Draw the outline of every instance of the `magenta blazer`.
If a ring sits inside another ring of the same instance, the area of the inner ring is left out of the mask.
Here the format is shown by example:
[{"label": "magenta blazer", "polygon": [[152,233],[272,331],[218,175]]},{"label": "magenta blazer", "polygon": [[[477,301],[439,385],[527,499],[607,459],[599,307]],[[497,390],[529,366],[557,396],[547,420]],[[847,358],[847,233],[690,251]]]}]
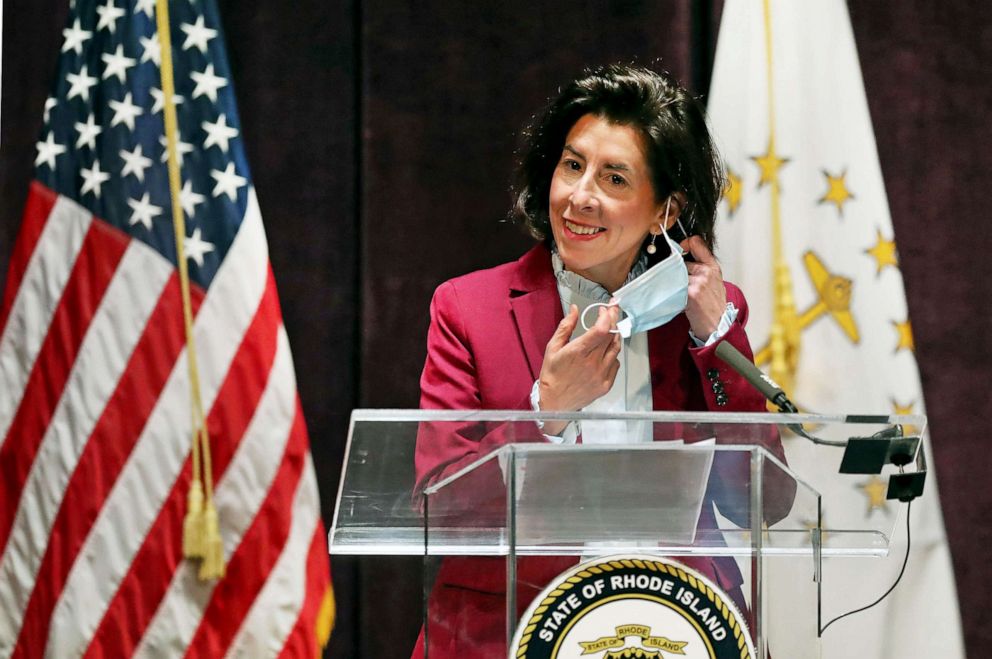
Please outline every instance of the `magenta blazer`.
[{"label": "magenta blazer", "polygon": [[[541,370],[545,348],[563,315],[548,248],[540,244],[513,262],[452,279],[439,286],[433,297],[425,367],[421,379],[421,409],[530,409],[529,394]],[[505,603],[505,560],[501,558],[448,558],[443,562],[429,601],[431,658],[491,657],[506,656],[503,618]],[[648,334],[654,410],[663,411],[766,411],[764,398],[715,355],[715,345],[699,348],[690,339],[688,319],[682,314]],[[510,437],[498,427],[481,430],[474,426],[461,432],[436,432],[426,425],[419,433],[416,450],[416,474],[421,487],[456,471],[509,441],[547,441],[534,425],[530,434],[522,437],[519,430],[529,424],[516,424],[517,433]],[[521,559],[518,564],[520,614],[547,583],[576,562],[575,557]],[[742,577],[733,559],[681,558],[683,562],[703,572],[740,601]],[[748,314],[747,304],[739,288],[726,282],[727,298],[738,310],[738,317],[721,341],[728,341],[748,358],[754,358],[744,329]],[[722,491],[747,482],[747,463],[715,465],[716,476],[706,495],[719,506]],[[788,513],[795,492],[787,483],[778,489],[779,518]],[[704,502],[698,528],[716,529],[716,522],[710,502]],[[784,461],[784,454],[777,433],[757,439]],[[688,443],[700,439],[675,428],[668,438],[657,429],[655,439],[683,437]],[[756,438],[724,437],[717,433],[718,443],[752,443]],[[412,657],[422,657],[422,638]]]}]

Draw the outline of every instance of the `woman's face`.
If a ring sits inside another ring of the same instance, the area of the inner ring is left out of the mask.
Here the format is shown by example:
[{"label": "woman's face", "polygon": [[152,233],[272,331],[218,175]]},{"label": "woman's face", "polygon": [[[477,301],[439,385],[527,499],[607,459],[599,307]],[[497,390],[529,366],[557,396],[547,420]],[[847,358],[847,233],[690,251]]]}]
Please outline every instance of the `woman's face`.
[{"label": "woman's face", "polygon": [[658,233],[665,214],[664,203],[656,203],[642,137],[633,127],[615,124],[595,115],[587,114],[578,120],[567,135],[561,156],[552,178],[549,199],[549,217],[554,240],[566,268],[604,286],[611,293],[623,284],[648,233]]}]

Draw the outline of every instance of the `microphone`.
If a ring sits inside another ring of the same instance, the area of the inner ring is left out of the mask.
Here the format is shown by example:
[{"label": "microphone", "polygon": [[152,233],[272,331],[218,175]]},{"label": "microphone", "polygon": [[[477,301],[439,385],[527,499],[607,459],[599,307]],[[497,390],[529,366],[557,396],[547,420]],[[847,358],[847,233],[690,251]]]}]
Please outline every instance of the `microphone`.
[{"label": "microphone", "polygon": [[798,413],[798,409],[788,398],[780,386],[764,373],[727,341],[720,341],[715,348],[716,355],[746,380],[782,412],[789,413]]},{"label": "microphone", "polygon": [[[925,452],[919,451],[918,467],[922,465],[919,471],[905,474],[902,467],[910,461],[918,446],[920,438],[902,438],[902,429],[899,425],[880,431],[869,438],[852,437],[846,443],[819,438],[806,432],[801,423],[785,423],[786,428],[816,444],[845,448],[840,473],[880,474],[886,462],[898,465],[900,473],[890,476],[886,499],[897,499],[907,503],[907,549],[902,568],[894,583],[881,597],[867,606],[844,613],[821,626],[821,619],[818,614],[818,636],[822,636],[825,630],[837,620],[873,607],[886,598],[901,580],[908,560],[910,543],[909,524],[909,507],[913,499],[922,495],[926,475]],[[726,341],[717,343],[716,355],[754,387],[783,413],[798,413],[797,409],[777,383],[758,369],[752,362]]]},{"label": "microphone", "polygon": [[[781,387],[759,369],[733,346],[728,341],[722,341],[717,344],[715,351],[717,356],[748,382],[783,413],[798,413],[798,409],[789,399]],[[815,444],[839,447],[846,447],[848,443],[823,439],[807,433],[801,424],[784,424],[793,432],[809,440]]]}]

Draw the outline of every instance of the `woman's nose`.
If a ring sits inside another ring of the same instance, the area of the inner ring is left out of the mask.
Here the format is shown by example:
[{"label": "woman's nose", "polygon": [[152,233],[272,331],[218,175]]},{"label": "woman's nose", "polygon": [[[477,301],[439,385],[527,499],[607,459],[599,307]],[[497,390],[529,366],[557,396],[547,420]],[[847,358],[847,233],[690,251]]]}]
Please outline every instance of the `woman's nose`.
[{"label": "woman's nose", "polygon": [[590,176],[584,176],[577,181],[570,196],[570,201],[573,207],[581,211],[588,212],[595,209],[598,204],[598,199],[595,188]]}]

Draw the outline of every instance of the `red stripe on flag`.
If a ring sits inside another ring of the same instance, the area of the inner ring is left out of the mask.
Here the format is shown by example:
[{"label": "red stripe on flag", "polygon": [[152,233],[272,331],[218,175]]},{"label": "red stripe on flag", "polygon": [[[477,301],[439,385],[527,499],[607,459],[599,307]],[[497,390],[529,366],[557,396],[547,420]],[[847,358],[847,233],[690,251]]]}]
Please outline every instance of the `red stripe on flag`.
[{"label": "red stripe on flag", "polygon": [[296,412],[284,455],[271,487],[250,526],[228,564],[226,576],[214,590],[196,633],[185,653],[187,657],[218,657],[225,653],[282,552],[289,534],[293,500],[309,446],[301,408],[297,402]]},{"label": "red stripe on flag", "polygon": [[0,312],[0,337],[2,335],[14,301],[29,262],[57,199],[57,194],[37,181],[32,181],[22,218],[22,222],[9,264],[5,291]]},{"label": "red stripe on flag", "polygon": [[[52,614],[70,570],[107,497],[144,427],[185,343],[178,276],[173,274],[151,314],[121,378],[81,454],[76,468],[67,485],[24,617],[18,641],[12,657],[41,657],[44,651]],[[203,297],[199,288],[190,292],[194,315]]]},{"label": "red stripe on flag", "polygon": [[129,243],[124,234],[101,222],[95,220],[90,226],[27,382],[23,396],[0,452],[0,553],[6,545],[24,485],[89,325]]},{"label": "red stripe on flag", "polygon": [[182,524],[185,511],[186,495],[191,479],[191,461],[187,458],[177,480],[109,606],[84,655],[91,658],[132,656],[148,621],[152,618],[182,556]]},{"label": "red stripe on flag", "polygon": [[[188,456],[181,472],[114,596],[84,656],[89,657],[120,657],[132,655],[167,590],[182,556],[182,523],[186,508],[186,498],[191,480],[191,462]],[[214,482],[219,482],[245,432],[265,388],[276,352],[278,331],[281,321],[274,279],[270,269],[265,290],[254,318],[241,343],[207,420],[211,442]]]},{"label": "red stripe on flag", "polygon": [[317,620],[321,607],[330,587],[329,560],[324,525],[318,521],[308,553],[306,568],[307,572],[305,599],[297,622],[288,637],[280,654],[280,658],[317,657],[322,653],[317,636]]}]

